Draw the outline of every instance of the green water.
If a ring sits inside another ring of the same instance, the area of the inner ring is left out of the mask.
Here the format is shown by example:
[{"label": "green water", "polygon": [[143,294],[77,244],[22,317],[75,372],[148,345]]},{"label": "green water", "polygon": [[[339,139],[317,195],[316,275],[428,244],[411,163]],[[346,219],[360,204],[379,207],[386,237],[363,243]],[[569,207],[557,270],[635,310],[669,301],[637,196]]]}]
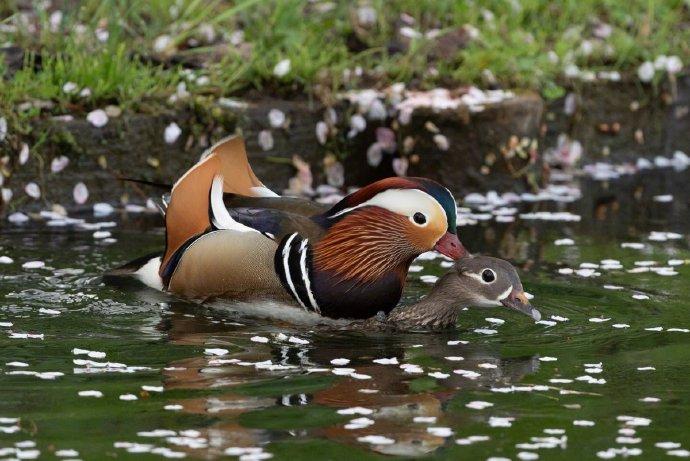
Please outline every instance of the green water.
[{"label": "green water", "polygon": [[[90,222],[115,221],[117,226],[108,228],[116,242],[93,238],[94,231],[35,222],[22,226],[2,224],[0,253],[15,261],[0,267],[0,458],[90,459],[232,458],[224,452],[231,447],[261,447],[243,459],[361,459],[376,459],[392,455],[446,459],[590,459],[625,454],[643,459],[662,459],[690,448],[690,332],[669,330],[690,328],[690,266],[674,266],[677,276],[626,272],[638,262],[652,260],[664,267],[669,259],[690,260],[687,174],[669,173],[665,178],[633,177],[609,184],[583,183],[584,198],[570,204],[530,204],[522,208],[568,210],[583,217],[574,223],[528,221],[500,224],[491,221],[461,228],[461,238],[470,249],[508,258],[520,266],[524,284],[545,318],[560,317],[554,326],[533,323],[524,316],[497,309],[464,312],[457,330],[429,333],[371,333],[292,325],[240,317],[230,311],[204,308],[149,291],[104,286],[98,277],[105,269],[161,247],[162,231],[156,218],[137,215],[81,216]],[[616,258],[625,269],[599,270],[598,278],[559,274],[558,269]],[[440,260],[421,262],[425,270],[411,275],[406,300],[418,299],[430,286],[419,281],[420,274],[441,274]],[[357,371],[352,377],[333,374],[331,360],[341,358]],[[651,231],[678,232],[683,238],[661,242],[647,239]],[[369,409],[371,414],[339,414],[337,410],[354,407]],[[672,203],[652,202],[652,195],[675,194]],[[45,268],[25,269],[21,264],[35,259],[45,262]],[[568,237],[576,241],[574,246],[555,246],[554,240]],[[480,373],[474,380],[452,372],[459,369]],[[374,359],[396,357],[399,365],[373,363]],[[642,242],[643,249],[620,248],[621,242]],[[75,348],[105,353],[91,356],[73,354]],[[399,364],[417,364],[419,373],[405,372]],[[208,356],[205,349],[226,349],[224,356]],[[671,449],[654,446],[661,442],[676,442],[681,448]],[[255,363],[269,361],[283,366],[273,370]],[[79,391],[99,391],[103,397],[79,396]],[[309,341],[303,345],[288,341],[281,334]],[[42,334],[34,338],[13,337],[12,333]],[[496,329],[496,334],[482,334],[475,329]],[[251,340],[255,335],[269,339],[265,344]],[[633,299],[632,294],[646,294],[650,299]],[[121,400],[120,396],[132,394],[137,400]],[[486,317],[506,320],[501,326]],[[20,374],[16,371],[65,374]]]}]

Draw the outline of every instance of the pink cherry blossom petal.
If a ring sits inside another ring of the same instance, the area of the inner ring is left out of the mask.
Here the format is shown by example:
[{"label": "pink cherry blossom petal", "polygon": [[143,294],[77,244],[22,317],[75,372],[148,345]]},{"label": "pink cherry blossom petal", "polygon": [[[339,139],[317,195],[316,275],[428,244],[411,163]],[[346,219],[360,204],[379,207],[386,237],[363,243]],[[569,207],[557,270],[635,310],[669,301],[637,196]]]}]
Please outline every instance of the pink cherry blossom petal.
[{"label": "pink cherry blossom petal", "polygon": [[41,191],[39,186],[34,182],[29,182],[31,183],[26,184],[25,189],[26,194],[30,196],[31,198],[36,199],[40,198],[41,196]]},{"label": "pink cherry blossom petal", "polygon": [[56,173],[60,172],[61,171],[68,166],[69,162],[69,160],[66,156],[62,155],[64,156],[55,157],[51,162],[51,172]]},{"label": "pink cherry blossom petal", "polygon": [[82,182],[78,182],[74,187],[73,192],[73,196],[75,203],[79,204],[83,204],[87,201],[89,196],[89,192],[87,186]]},{"label": "pink cherry blossom petal", "polygon": [[273,149],[274,145],[274,140],[272,134],[270,130],[262,130],[258,135],[258,142],[263,151],[267,151]]},{"label": "pink cherry blossom petal", "polygon": [[30,155],[29,147],[26,143],[22,143],[21,149],[19,155],[19,161],[20,165],[23,165],[27,163],[29,159],[29,153]]},{"label": "pink cherry blossom petal", "polygon": [[98,109],[88,113],[86,119],[90,123],[95,127],[99,128],[105,126],[108,122],[108,117],[104,110]]},{"label": "pink cherry blossom petal", "polygon": [[315,130],[317,139],[320,144],[323,145],[326,143],[329,131],[328,126],[324,121],[320,121],[316,124],[316,128]]},{"label": "pink cherry blossom petal", "polygon": [[406,157],[402,157],[393,159],[392,166],[395,173],[399,176],[406,176],[409,165],[409,161]]},{"label": "pink cherry blossom petal", "polygon": [[167,144],[171,144],[175,143],[178,139],[182,132],[181,128],[174,122],[172,122],[165,128],[164,135],[164,139]]}]

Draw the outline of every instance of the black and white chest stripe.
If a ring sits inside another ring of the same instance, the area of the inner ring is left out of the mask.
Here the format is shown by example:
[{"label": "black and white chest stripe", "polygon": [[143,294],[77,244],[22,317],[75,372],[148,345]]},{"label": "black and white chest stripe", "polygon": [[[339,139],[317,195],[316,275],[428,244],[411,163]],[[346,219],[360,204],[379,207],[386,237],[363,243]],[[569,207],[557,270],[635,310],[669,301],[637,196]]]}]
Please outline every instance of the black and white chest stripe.
[{"label": "black and white chest stripe", "polygon": [[313,311],[320,314],[321,311],[312,290],[311,272],[312,260],[312,250],[307,239],[302,238],[299,234],[293,233],[284,238],[276,251],[274,260],[275,268],[283,286],[290,295],[306,310]]}]

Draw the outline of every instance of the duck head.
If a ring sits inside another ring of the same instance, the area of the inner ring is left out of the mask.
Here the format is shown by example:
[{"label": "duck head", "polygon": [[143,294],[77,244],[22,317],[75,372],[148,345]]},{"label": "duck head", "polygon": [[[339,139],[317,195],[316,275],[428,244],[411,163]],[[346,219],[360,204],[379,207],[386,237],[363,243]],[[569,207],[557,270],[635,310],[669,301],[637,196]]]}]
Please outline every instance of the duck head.
[{"label": "duck head", "polygon": [[457,237],[457,205],[451,193],[444,187],[434,181],[424,178],[399,178],[395,177],[381,180],[371,184],[345,197],[321,217],[323,223],[329,228],[336,227],[340,230],[349,228],[353,231],[365,228],[371,232],[372,241],[380,240],[387,235],[398,240],[398,250],[415,255],[434,250],[456,261],[467,253]]},{"label": "duck head", "polygon": [[474,256],[468,255],[457,262],[455,266],[456,277],[451,278],[451,287],[455,295],[466,305],[480,307],[498,307],[502,306],[522,313],[531,317],[537,321],[541,318],[540,312],[531,305],[525,293],[515,267],[505,260],[486,256]]},{"label": "duck head", "polygon": [[455,267],[438,280],[426,297],[414,304],[396,307],[388,316],[386,326],[415,329],[435,329],[452,327],[457,323],[461,309],[468,307],[498,307],[503,306],[522,313],[538,321],[542,315],[529,303],[516,270],[511,264],[506,261],[492,257],[467,255],[456,262]]}]

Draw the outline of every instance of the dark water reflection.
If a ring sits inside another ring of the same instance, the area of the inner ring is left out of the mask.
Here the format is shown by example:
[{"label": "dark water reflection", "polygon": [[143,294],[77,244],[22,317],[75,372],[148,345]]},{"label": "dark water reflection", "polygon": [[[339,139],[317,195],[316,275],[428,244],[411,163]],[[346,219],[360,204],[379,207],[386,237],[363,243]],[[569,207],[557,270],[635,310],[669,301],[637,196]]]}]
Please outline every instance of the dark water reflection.
[{"label": "dark water reflection", "polygon": [[[269,408],[310,406],[337,409],[359,407],[376,410],[376,426],[357,429],[346,429],[343,423],[320,428],[307,421],[300,436],[323,438],[347,444],[358,444],[357,439],[368,434],[395,434],[396,444],[373,446],[376,451],[387,454],[418,455],[430,453],[445,444],[444,438],[427,433],[427,424],[409,424],[415,417],[436,418],[436,425],[448,424],[456,415],[446,415],[444,407],[460,389],[480,389],[495,386],[509,386],[537,370],[540,363],[536,355],[504,359],[497,350],[472,344],[449,346],[448,342],[457,339],[457,332],[395,336],[384,334],[341,333],[336,335],[331,330],[322,327],[308,333],[310,343],[302,346],[276,341],[269,344],[246,344],[237,351],[223,356],[222,361],[239,361],[244,364],[214,365],[218,358],[195,357],[171,363],[170,367],[179,368],[165,373],[166,389],[230,389],[207,397],[180,401],[187,411],[215,415],[222,420],[206,429],[229,446],[236,446],[240,441],[254,445],[270,440],[293,437],[292,431],[260,430],[231,423],[225,419],[236,419],[245,413]],[[175,314],[160,325],[172,343],[205,347],[212,345],[229,348],[237,345],[233,338],[244,333],[245,337],[257,332],[257,326],[235,326],[232,336],[227,333],[227,323],[220,318],[190,318],[190,305],[181,303],[171,306]],[[424,373],[407,373],[395,365],[374,364],[373,359],[397,357],[400,362],[428,358],[436,362],[426,365],[427,371],[444,369],[443,357],[451,352],[456,356],[463,356],[462,367],[475,371],[480,363],[488,367],[477,379],[469,380],[456,374],[449,374],[440,387]],[[335,379],[329,369],[334,358],[350,360],[344,367],[354,368],[367,379],[347,378]],[[308,380],[302,380],[305,387],[291,392],[291,382],[281,386],[280,380],[296,377],[315,377],[314,390]],[[258,371],[253,364],[267,362],[293,368],[282,371]],[[304,335],[304,330],[282,326],[278,331],[284,334]],[[235,387],[258,382],[253,391],[236,393]],[[273,388],[262,393],[262,381]],[[265,415],[279,418],[281,413]],[[349,420],[362,416],[355,413]],[[335,421],[348,419],[335,417]],[[410,392],[411,385],[417,392]]]},{"label": "dark water reflection", "polygon": [[[447,458],[569,459],[642,455],[646,460],[682,454],[690,447],[690,388],[687,367],[690,358],[689,283],[688,173],[654,172],[606,182],[581,181],[582,198],[570,203],[541,202],[516,205],[521,213],[566,211],[581,216],[579,223],[516,219],[512,224],[483,221],[461,228],[462,241],[472,250],[511,259],[520,267],[526,287],[550,323],[539,325],[500,309],[467,311],[456,330],[422,334],[347,331],[325,326],[302,326],[241,316],[232,310],[200,306],[149,291],[103,286],[98,276],[107,268],[160,247],[162,236],[158,218],[144,215],[84,216],[89,222],[114,220],[118,226],[108,228],[116,242],[93,238],[93,231],[67,227],[4,225],[0,239],[0,253],[15,261],[2,266],[0,293],[0,457],[62,456],[82,459],[188,457],[211,459],[238,454],[247,459],[366,459],[386,455]],[[416,299],[430,288],[418,275],[444,273],[438,260],[420,262],[425,270],[411,275],[406,301]],[[618,260],[624,269],[595,269],[599,274],[585,277],[561,272],[608,259]],[[649,272],[628,272],[649,259],[664,267],[669,259],[681,260],[672,277]],[[650,231],[680,233],[682,238],[663,241],[649,240]],[[38,259],[47,267],[28,270],[21,265]],[[620,247],[621,242],[642,242],[641,250]],[[573,238],[574,246],[556,246],[555,239]],[[78,396],[81,391],[101,391],[101,398]],[[654,201],[655,196],[673,194],[670,202]],[[73,348],[96,352],[92,356],[74,354]]]}]

